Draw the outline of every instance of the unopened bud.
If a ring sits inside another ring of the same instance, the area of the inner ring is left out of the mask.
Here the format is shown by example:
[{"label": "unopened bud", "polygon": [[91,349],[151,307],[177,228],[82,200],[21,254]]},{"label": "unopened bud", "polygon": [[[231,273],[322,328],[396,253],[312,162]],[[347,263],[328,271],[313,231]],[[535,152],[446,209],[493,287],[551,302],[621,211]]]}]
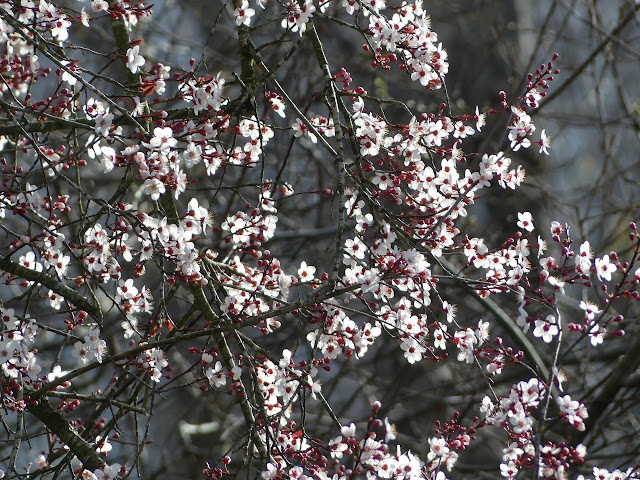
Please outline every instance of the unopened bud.
[{"label": "unopened bud", "polygon": [[541,282],[545,282],[548,278],[549,277],[549,273],[546,269],[542,269],[540,273],[540,278]]}]

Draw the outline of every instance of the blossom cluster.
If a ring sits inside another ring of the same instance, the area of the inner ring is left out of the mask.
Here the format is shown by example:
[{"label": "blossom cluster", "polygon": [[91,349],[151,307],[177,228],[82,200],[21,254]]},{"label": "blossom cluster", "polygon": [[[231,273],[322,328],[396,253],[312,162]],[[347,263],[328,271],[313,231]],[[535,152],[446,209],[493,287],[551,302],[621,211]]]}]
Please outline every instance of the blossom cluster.
[{"label": "blossom cluster", "polygon": [[[507,397],[500,398],[497,405],[487,396],[483,398],[481,410],[486,415],[485,422],[490,425],[499,424],[509,433],[510,441],[509,445],[503,449],[503,462],[500,466],[500,473],[509,480],[515,478],[519,471],[531,465],[536,457],[535,437],[531,413],[544,408],[545,398],[552,392],[535,377],[525,381],[520,382],[511,389]],[[587,448],[581,444],[575,447],[547,442],[539,451],[539,472],[545,478],[564,478],[571,463],[583,463]],[[561,419],[571,424],[578,430],[585,430],[583,420],[589,417],[585,406],[566,395],[557,399]]]},{"label": "blossom cluster", "polygon": [[0,337],[0,365],[3,375],[15,379],[21,374],[33,380],[37,379],[41,369],[32,346],[35,340],[38,328],[35,320],[27,316],[21,319],[16,315],[14,309],[0,307],[1,332]]},{"label": "blossom cluster", "polygon": [[380,51],[387,51],[393,55],[397,54],[411,74],[411,79],[430,89],[437,89],[441,87],[444,76],[448,73],[447,53],[438,41],[437,34],[431,30],[430,19],[419,2],[413,3],[404,2],[395,14],[391,18],[381,15],[371,15],[369,21],[369,30],[372,34],[371,42],[378,62],[385,62],[381,58]]}]

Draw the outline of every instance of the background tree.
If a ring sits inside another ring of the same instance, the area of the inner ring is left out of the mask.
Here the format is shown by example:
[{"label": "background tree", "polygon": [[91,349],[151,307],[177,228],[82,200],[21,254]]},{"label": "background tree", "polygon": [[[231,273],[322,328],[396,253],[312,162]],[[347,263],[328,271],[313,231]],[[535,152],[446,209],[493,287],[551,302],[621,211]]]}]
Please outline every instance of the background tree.
[{"label": "background tree", "polygon": [[1,278],[3,424],[8,440],[0,445],[2,467],[7,478],[221,477],[242,474],[266,478],[466,478],[470,477],[621,478],[637,477],[637,339],[638,233],[632,221],[637,209],[632,141],[637,142],[636,85],[633,81],[638,6],[563,2],[449,2],[228,2],[29,2],[0,2],[0,30],[2,37],[0,141],[2,145]]}]

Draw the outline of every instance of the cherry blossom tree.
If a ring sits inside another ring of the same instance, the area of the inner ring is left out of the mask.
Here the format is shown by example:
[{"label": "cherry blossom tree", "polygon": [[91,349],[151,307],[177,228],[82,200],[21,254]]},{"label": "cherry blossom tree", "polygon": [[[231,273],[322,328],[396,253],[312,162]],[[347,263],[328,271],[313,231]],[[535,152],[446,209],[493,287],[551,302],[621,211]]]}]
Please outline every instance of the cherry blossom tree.
[{"label": "cherry blossom tree", "polygon": [[[557,54],[539,60],[515,94],[497,88],[492,106],[474,105],[463,112],[447,83],[451,61],[425,6],[417,1],[242,1],[215,3],[207,13],[207,34],[198,58],[184,57],[158,18],[180,9],[168,1],[0,1],[1,68],[0,131],[2,186],[0,193],[0,361],[2,377],[2,424],[7,440],[0,444],[0,467],[5,478],[219,478],[243,475],[273,479],[564,478],[611,479],[638,478],[638,303],[640,232],[627,214],[624,236],[615,231],[615,251],[599,249],[558,211],[547,226],[532,208],[521,208],[505,218],[506,229],[490,232],[481,221],[486,196],[517,198],[526,185],[526,161],[554,154],[554,132],[537,125],[536,115],[575,78],[573,73],[553,94],[560,73]],[[622,8],[617,26],[594,48],[595,56],[607,49],[640,7]]]}]

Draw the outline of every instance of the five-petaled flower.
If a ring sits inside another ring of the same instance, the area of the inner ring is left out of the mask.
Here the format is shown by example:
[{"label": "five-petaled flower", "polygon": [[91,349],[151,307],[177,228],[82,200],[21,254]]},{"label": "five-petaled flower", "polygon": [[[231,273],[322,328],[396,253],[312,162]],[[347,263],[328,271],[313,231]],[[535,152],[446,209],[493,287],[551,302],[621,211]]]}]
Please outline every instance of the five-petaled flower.
[{"label": "five-petaled flower", "polygon": [[316,267],[309,265],[304,261],[302,261],[297,273],[301,281],[309,281],[313,280],[316,271]]},{"label": "five-petaled flower", "polygon": [[534,227],[531,212],[518,212],[518,219],[517,226],[529,232],[534,231]]},{"label": "five-petaled flower", "polygon": [[604,255],[603,257],[595,260],[596,272],[598,279],[602,280],[611,281],[611,274],[616,271],[617,267],[609,261],[609,255]]},{"label": "five-petaled flower", "polygon": [[244,25],[249,25],[251,21],[251,17],[255,14],[255,10],[253,8],[249,8],[249,4],[247,0],[240,0],[238,7],[234,11],[235,22],[237,26]]},{"label": "five-petaled flower", "polygon": [[140,67],[144,66],[145,62],[144,57],[139,53],[140,47],[138,44],[127,50],[127,60],[126,64],[130,71],[135,74],[139,71]]}]

